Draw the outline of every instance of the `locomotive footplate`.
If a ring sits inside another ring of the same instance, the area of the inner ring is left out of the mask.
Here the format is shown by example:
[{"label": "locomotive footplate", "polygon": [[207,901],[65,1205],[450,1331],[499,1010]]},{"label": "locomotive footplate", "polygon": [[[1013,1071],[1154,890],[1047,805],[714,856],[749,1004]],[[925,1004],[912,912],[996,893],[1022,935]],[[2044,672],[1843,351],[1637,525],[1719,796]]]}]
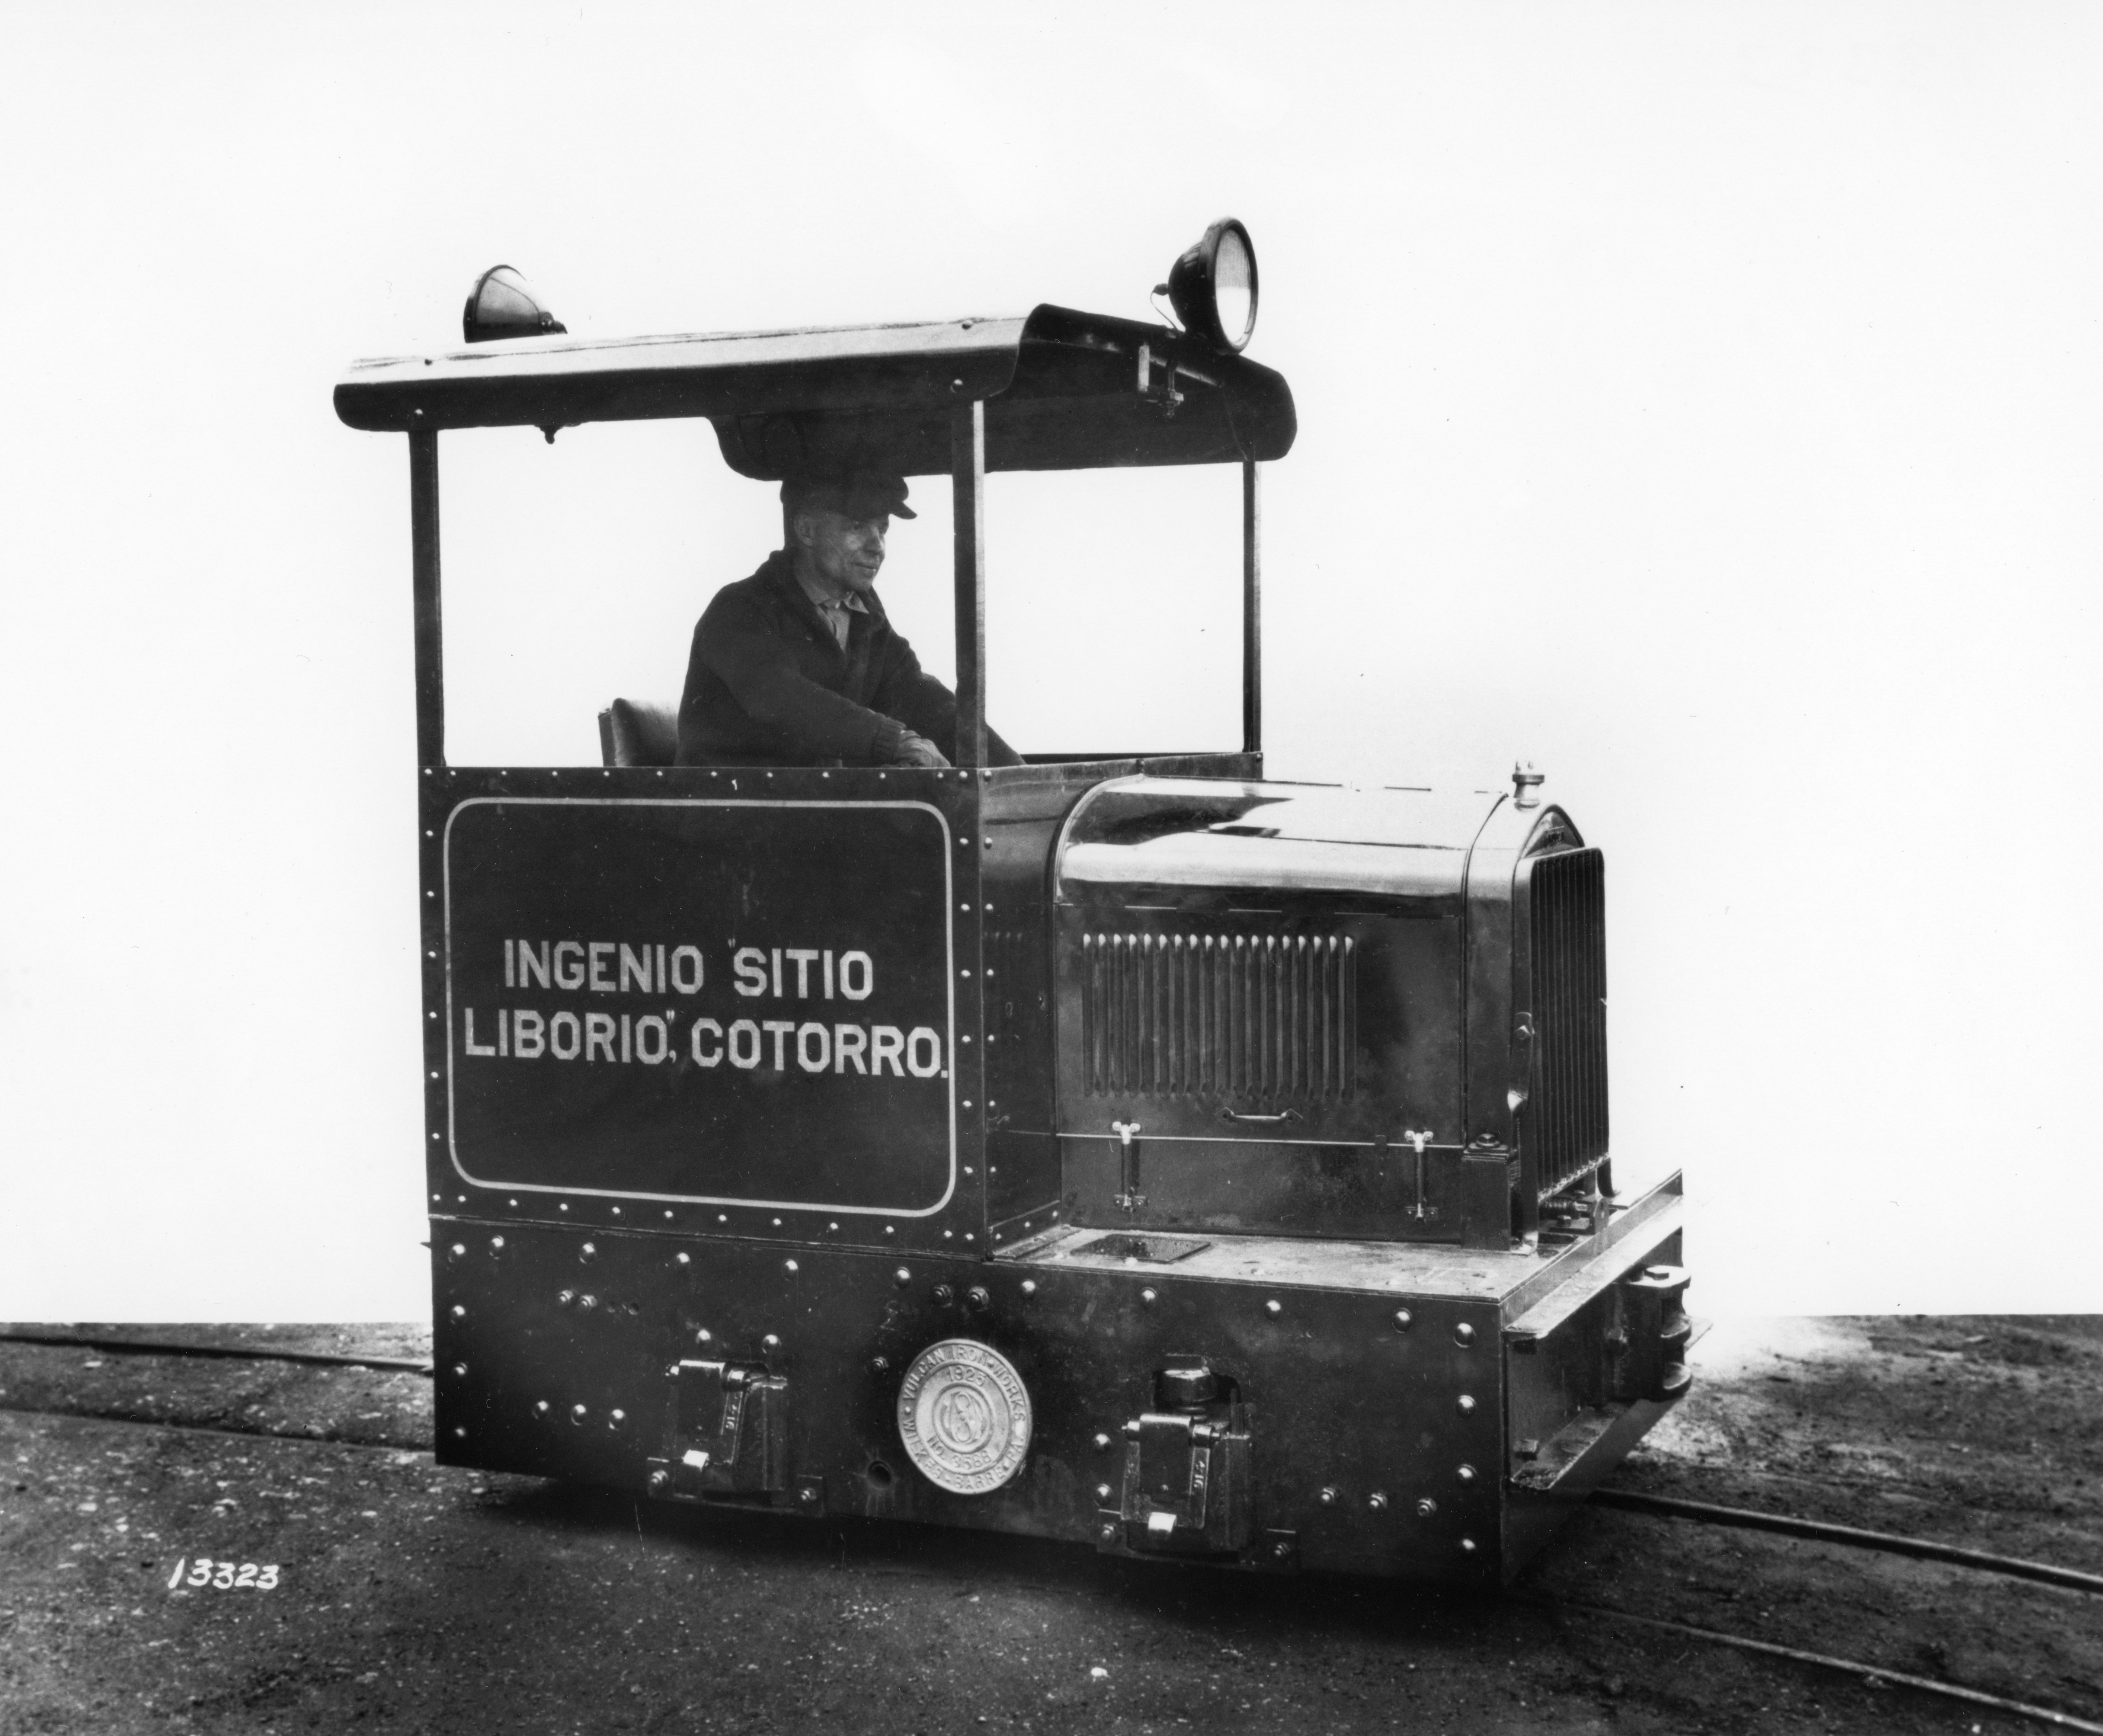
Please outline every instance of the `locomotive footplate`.
[{"label": "locomotive footplate", "polygon": [[704,1504],[937,1524],[1087,1542],[1103,1553],[1247,1571],[1336,1571],[1492,1588],[1517,1567],[1687,1387],[1678,1179],[1601,1212],[1599,1228],[1545,1252],[1216,1235],[1172,1260],[1144,1260],[1090,1228],[1066,1229],[988,1258],[525,1222],[450,1218],[437,1244],[438,1447],[444,1462],[546,1476]]}]

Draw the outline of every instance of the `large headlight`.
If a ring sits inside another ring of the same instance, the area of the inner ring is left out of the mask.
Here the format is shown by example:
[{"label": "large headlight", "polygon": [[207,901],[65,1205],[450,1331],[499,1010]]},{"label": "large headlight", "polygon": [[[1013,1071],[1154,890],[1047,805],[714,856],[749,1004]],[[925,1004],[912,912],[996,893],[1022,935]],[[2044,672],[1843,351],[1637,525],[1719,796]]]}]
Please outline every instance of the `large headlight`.
[{"label": "large headlight", "polygon": [[1187,330],[1223,349],[1239,352],[1252,336],[1257,312],[1258,281],[1256,256],[1247,231],[1238,220],[1227,217],[1214,223],[1172,265],[1167,287],[1172,307]]},{"label": "large headlight", "polygon": [[463,310],[463,328],[466,342],[472,343],[566,332],[567,327],[542,306],[520,274],[509,265],[500,265],[484,273],[475,283]]}]

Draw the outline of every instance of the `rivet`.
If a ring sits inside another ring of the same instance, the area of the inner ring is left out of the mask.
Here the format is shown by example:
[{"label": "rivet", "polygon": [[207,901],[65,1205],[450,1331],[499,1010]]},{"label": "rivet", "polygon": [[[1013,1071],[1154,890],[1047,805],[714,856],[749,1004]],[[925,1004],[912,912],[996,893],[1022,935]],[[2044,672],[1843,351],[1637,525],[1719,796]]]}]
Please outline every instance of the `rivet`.
[{"label": "rivet", "polygon": [[665,1375],[669,1379],[677,1379],[679,1374],[680,1366],[676,1361],[665,1365]]},{"label": "rivet", "polygon": [[719,1213],[717,1220],[718,1223],[727,1225],[729,1222],[727,1213]]},{"label": "rivet", "polygon": [[1333,1506],[1337,1502],[1339,1497],[1337,1489],[1332,1486],[1325,1486],[1319,1492],[1318,1498],[1323,1506]]},{"label": "rivet", "polygon": [[1280,1539],[1273,1545],[1273,1554],[1277,1559],[1283,1560],[1289,1559],[1292,1552],[1292,1544],[1287,1541]]},{"label": "rivet", "polygon": [[985,1288],[974,1286],[967,1292],[967,1303],[974,1309],[984,1309],[989,1305],[990,1298],[989,1292]]},{"label": "rivet", "polygon": [[1393,1318],[1394,1328],[1398,1332],[1406,1333],[1410,1330],[1412,1322],[1412,1312],[1406,1308],[1397,1311]]},{"label": "rivet", "polygon": [[451,1258],[456,1260],[464,1257],[467,1251],[464,1244],[456,1243],[450,1246],[449,1255]]},{"label": "rivet", "polygon": [[894,1235],[896,1233],[894,1226],[886,1224],[883,1232],[887,1236]]},{"label": "rivet", "polygon": [[491,1237],[490,1242],[490,1250],[492,1254],[500,1253],[505,1245],[505,1240],[500,1234]]},{"label": "rivet", "polygon": [[1105,1483],[1096,1486],[1096,1495],[1099,1501],[1106,1502],[1111,1498],[1113,1492],[1111,1485]]},{"label": "rivet", "polygon": [[1476,1408],[1476,1400],[1470,1395],[1465,1394],[1459,1395],[1456,1402],[1458,1409],[1463,1416],[1472,1414]]},{"label": "rivet", "polygon": [[909,1284],[912,1280],[912,1275],[909,1268],[901,1266],[894,1271],[894,1284],[901,1287]]},{"label": "rivet", "polygon": [[785,1261],[785,1270],[787,1273],[793,1274],[797,1273],[799,1270],[798,1262],[792,1258]]},{"label": "rivet", "polygon": [[616,1205],[611,1208],[611,1216],[618,1217],[622,1215],[621,1207]]},{"label": "rivet", "polygon": [[1428,1496],[1419,1499],[1416,1503],[1416,1513],[1420,1519],[1428,1520],[1434,1516],[1438,1510],[1436,1500]]},{"label": "rivet", "polygon": [[547,1400],[537,1401],[535,1406],[535,1411],[537,1415],[545,1416],[551,1409]]},{"label": "rivet", "polygon": [[608,1426],[610,1429],[618,1429],[623,1426],[626,1420],[625,1410],[617,1408],[611,1411],[609,1417]]},{"label": "rivet", "polygon": [[1460,1540],[1460,1547],[1463,1553],[1472,1554],[1476,1551],[1477,1545],[1474,1540],[1469,1538],[1464,1538]]},{"label": "rivet", "polygon": [[1035,1280],[1024,1280],[1020,1285],[1020,1293],[1025,1296],[1033,1296],[1036,1293],[1038,1287]]},{"label": "rivet", "polygon": [[696,1334],[696,1341],[698,1345],[706,1346],[713,1342],[713,1335],[710,1330],[705,1329],[699,1329]]},{"label": "rivet", "polygon": [[1100,1527],[1100,1535],[1104,1541],[1114,1541],[1118,1534],[1118,1528],[1114,1523],[1105,1523]]},{"label": "rivet", "polygon": [[1097,1453],[1106,1453],[1111,1450],[1114,1444],[1113,1438],[1108,1434],[1098,1432],[1092,1437],[1092,1444]]},{"label": "rivet", "polygon": [[1465,1322],[1456,1326],[1454,1333],[1455,1342],[1464,1348],[1471,1346],[1474,1340],[1475,1333],[1473,1326]]},{"label": "rivet", "polygon": [[771,1226],[779,1227],[782,1225],[782,1219],[777,1216],[771,1219]]},{"label": "rivet", "polygon": [[838,1232],[840,1227],[837,1221],[829,1222],[827,1227],[829,1232]]},{"label": "rivet", "polygon": [[590,1293],[586,1293],[580,1296],[578,1300],[578,1306],[581,1310],[589,1311],[595,1309],[598,1305],[598,1300],[595,1296]]},{"label": "rivet", "polygon": [[782,1342],[778,1336],[772,1334],[767,1334],[762,1340],[763,1348],[770,1351],[780,1350]]},{"label": "rivet", "polygon": [[558,1306],[568,1306],[575,1301],[575,1292],[567,1289],[559,1292],[556,1299]]},{"label": "rivet", "polygon": [[574,1424],[580,1423],[588,1414],[587,1407],[580,1402],[573,1406],[571,1412],[571,1419]]},{"label": "rivet", "polygon": [[653,1489],[661,1489],[668,1485],[669,1480],[668,1471],[660,1468],[651,1472],[648,1480],[649,1487]]},{"label": "rivet", "polygon": [[465,1378],[469,1372],[469,1365],[464,1362],[457,1362],[452,1365],[451,1373],[456,1378]]},{"label": "rivet", "polygon": [[1275,1298],[1265,1301],[1264,1306],[1266,1315],[1274,1319],[1279,1317],[1283,1312],[1283,1303]]},{"label": "rivet", "polygon": [[936,1285],[932,1293],[932,1299],[938,1305],[945,1306],[952,1303],[955,1298],[953,1287],[946,1283]]},{"label": "rivet", "polygon": [[887,1371],[891,1366],[889,1359],[886,1356],[879,1355],[873,1358],[871,1363],[872,1370],[879,1375]]},{"label": "rivet", "polygon": [[1456,1475],[1457,1479],[1463,1485],[1474,1484],[1478,1475],[1473,1465],[1464,1463],[1457,1467]]},{"label": "rivet", "polygon": [[676,1263],[680,1266],[684,1266],[691,1264],[691,1255],[683,1252],[676,1255]]},{"label": "rivet", "polygon": [[807,1485],[800,1492],[799,1498],[806,1504],[814,1504],[819,1500],[821,1492],[819,1488],[814,1485]]},{"label": "rivet", "polygon": [[1140,1299],[1143,1304],[1150,1305],[1158,1301],[1158,1293],[1151,1288],[1145,1288],[1140,1293]]},{"label": "rivet", "polygon": [[456,1320],[465,1318],[466,1310],[463,1305],[455,1305],[451,1311],[451,1317]]},{"label": "rivet", "polygon": [[1388,1498],[1383,1492],[1376,1491],[1369,1495],[1367,1503],[1370,1509],[1376,1511],[1385,1511],[1388,1505]]},{"label": "rivet", "polygon": [[465,1439],[467,1433],[467,1429],[463,1426],[456,1426],[451,1432],[456,1439]]}]

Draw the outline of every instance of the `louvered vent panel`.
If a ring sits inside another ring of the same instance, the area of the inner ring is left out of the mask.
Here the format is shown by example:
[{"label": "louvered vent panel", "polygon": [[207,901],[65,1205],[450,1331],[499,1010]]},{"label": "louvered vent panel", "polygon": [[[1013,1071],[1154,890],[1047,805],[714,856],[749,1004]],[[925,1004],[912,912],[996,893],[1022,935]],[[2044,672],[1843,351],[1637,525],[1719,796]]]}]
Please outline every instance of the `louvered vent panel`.
[{"label": "louvered vent panel", "polygon": [[1608,1150],[1603,869],[1602,852],[1588,848],[1536,860],[1531,870],[1529,942],[1536,1035],[1533,1079],[1524,1134],[1537,1160],[1538,1187],[1544,1196],[1593,1166]]},{"label": "louvered vent panel", "polygon": [[1247,1102],[1325,1101],[1345,1098],[1354,1088],[1355,946],[1350,937],[1337,936],[1240,937],[1092,933],[1083,936],[1083,1071],[1092,1095],[1229,1096]]}]

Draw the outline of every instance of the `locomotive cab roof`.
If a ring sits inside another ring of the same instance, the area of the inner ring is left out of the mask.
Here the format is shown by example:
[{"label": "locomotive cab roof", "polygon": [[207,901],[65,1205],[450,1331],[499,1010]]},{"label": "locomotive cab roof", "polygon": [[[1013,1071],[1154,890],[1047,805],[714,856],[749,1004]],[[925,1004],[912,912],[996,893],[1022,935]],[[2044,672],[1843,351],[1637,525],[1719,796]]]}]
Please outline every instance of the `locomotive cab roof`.
[{"label": "locomotive cab roof", "polygon": [[1034,470],[1268,461],[1285,456],[1297,430],[1292,395],[1281,374],[1165,327],[1046,305],[1020,316],[601,340],[553,334],[354,363],[336,388],[335,408],[346,425],[367,431],[407,433],[524,425],[550,430],[595,421],[705,417],[714,424],[725,461],[740,474],[776,481],[795,468],[850,461],[916,476],[952,470],[951,409],[983,400],[986,470]]}]

